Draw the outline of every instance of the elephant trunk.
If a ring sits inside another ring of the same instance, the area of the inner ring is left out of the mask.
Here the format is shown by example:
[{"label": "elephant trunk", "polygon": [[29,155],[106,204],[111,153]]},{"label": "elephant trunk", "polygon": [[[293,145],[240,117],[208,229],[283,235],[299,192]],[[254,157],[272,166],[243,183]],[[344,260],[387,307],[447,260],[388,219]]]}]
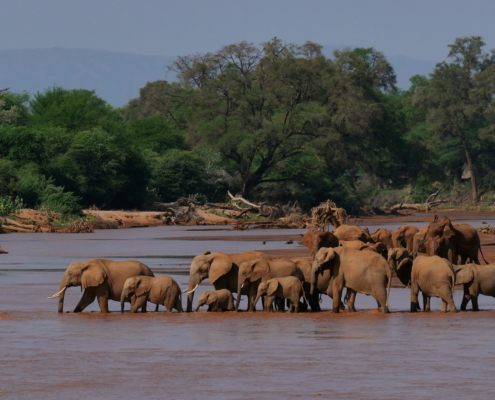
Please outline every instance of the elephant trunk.
[{"label": "elephant trunk", "polygon": [[316,265],[313,265],[312,269],[311,284],[310,295],[314,295],[315,294],[315,290],[317,286],[318,282],[318,269]]},{"label": "elephant trunk", "polygon": [[64,275],[60,284],[60,290],[58,294],[59,301],[58,304],[58,313],[63,313],[63,309],[66,289],[69,287],[67,272]]},{"label": "elephant trunk", "polygon": [[243,283],[239,281],[238,283],[237,294],[235,309],[237,312],[239,307],[241,296],[241,291],[242,289]]},{"label": "elephant trunk", "polygon": [[121,313],[124,313],[124,308],[125,300],[127,296],[127,290],[125,287],[124,290],[122,292],[120,302],[121,300]]},{"label": "elephant trunk", "polygon": [[187,307],[186,312],[192,312],[193,310],[193,306],[194,292],[197,288],[201,282],[201,279],[199,278],[195,275],[190,275],[189,280],[188,289],[183,292],[188,292],[187,299]]},{"label": "elephant trunk", "polygon": [[258,301],[261,296],[259,293],[256,297],[255,301],[254,302],[254,306],[255,308]]},{"label": "elephant trunk", "polygon": [[198,312],[201,306],[202,305],[198,304],[195,310],[195,312]]}]

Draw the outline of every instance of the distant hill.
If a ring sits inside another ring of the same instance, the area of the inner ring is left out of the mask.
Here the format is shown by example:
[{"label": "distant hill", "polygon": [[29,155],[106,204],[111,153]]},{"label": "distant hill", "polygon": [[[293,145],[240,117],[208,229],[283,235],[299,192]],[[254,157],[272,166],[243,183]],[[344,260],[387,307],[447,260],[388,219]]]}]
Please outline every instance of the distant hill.
[{"label": "distant hill", "polygon": [[[149,81],[168,78],[166,68],[176,57],[148,56],[120,53],[108,51],[81,49],[47,48],[49,49],[15,50],[0,50],[0,88],[10,87],[11,91],[20,92],[25,90],[33,94],[55,84],[68,89],[79,88],[95,90],[98,95],[114,106],[121,106],[139,95],[139,89]],[[169,74],[168,80],[173,80],[175,75]]]},{"label": "distant hill", "polygon": [[[54,85],[66,88],[82,88],[95,90],[98,95],[114,106],[121,106],[139,95],[139,89],[149,81],[164,79],[171,81],[175,80],[175,76],[171,73],[167,73],[166,67],[174,60],[175,56],[152,56],[120,53],[108,51],[84,49],[49,48],[45,49],[19,50],[0,50],[0,88],[10,87],[12,91],[18,92],[27,91],[33,94]],[[405,89],[410,88],[409,78],[416,74],[426,75],[432,71],[435,65],[434,61],[419,60],[404,56],[387,56],[394,68],[398,78],[398,87]],[[325,55],[330,56],[335,48],[341,49],[345,46],[325,46],[324,51]]]}]

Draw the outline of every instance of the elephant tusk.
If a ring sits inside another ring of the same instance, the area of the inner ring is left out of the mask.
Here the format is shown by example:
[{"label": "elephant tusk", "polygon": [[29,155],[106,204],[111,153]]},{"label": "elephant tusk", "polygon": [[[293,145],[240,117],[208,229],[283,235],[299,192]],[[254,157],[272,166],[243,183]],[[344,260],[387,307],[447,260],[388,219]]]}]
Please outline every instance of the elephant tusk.
[{"label": "elephant tusk", "polygon": [[244,285],[243,283],[241,286],[241,290],[244,286]]},{"label": "elephant tusk", "polygon": [[199,285],[198,283],[194,288],[193,290],[192,288],[192,290],[188,292],[188,294],[192,293],[196,290]]},{"label": "elephant tusk", "polygon": [[59,297],[59,295],[63,293],[67,288],[68,287],[65,287],[57,293],[50,297],[48,297],[48,299],[52,299],[58,297]]}]

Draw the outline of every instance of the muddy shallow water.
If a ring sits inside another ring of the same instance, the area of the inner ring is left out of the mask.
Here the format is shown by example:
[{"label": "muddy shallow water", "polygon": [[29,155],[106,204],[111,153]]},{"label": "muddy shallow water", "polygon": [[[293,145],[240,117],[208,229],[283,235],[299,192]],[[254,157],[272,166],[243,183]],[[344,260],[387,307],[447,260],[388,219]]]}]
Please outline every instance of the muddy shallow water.
[{"label": "muddy shallow water", "polygon": [[[373,298],[357,294],[356,314],[323,312],[294,315],[261,313],[183,314],[148,313],[141,315],[119,314],[119,303],[110,302],[111,315],[101,315],[95,302],[83,314],[57,313],[57,301],[46,298],[55,293],[64,270],[70,262],[97,257],[138,259],[158,271],[166,269],[185,288],[188,276],[172,273],[187,269],[193,256],[206,250],[232,252],[251,250],[302,249],[299,244],[288,245],[282,240],[225,241],[206,239],[215,236],[272,236],[274,231],[231,232],[220,229],[206,231],[188,227],[161,227],[97,232],[90,235],[31,234],[1,236],[2,247],[11,253],[0,258],[0,399],[71,398],[113,399],[122,398],[248,399],[281,398],[413,399],[422,398],[492,398],[495,393],[493,378],[495,369],[495,298],[480,297],[480,312],[440,313],[440,299],[432,300],[432,314],[408,314],[410,292],[405,289],[392,289],[390,303],[392,314],[377,315]],[[65,310],[72,310],[82,294],[77,288],[70,288],[66,294]],[[277,235],[298,235],[300,231],[276,231]],[[321,306],[327,311],[332,305],[325,295]],[[211,290],[210,285],[200,285],[195,300],[202,291]],[[207,240],[167,240],[193,236]],[[457,290],[454,301],[459,306],[462,294]],[[482,220],[490,223],[491,218],[484,216]]]}]

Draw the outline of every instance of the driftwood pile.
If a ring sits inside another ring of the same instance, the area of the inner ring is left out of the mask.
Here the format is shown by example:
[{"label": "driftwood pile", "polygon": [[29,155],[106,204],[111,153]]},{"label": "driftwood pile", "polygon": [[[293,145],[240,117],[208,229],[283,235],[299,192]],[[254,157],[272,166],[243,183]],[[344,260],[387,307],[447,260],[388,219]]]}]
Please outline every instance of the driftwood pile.
[{"label": "driftwood pile", "polygon": [[443,203],[447,203],[447,200],[436,199],[443,189],[442,187],[434,193],[430,195],[424,203],[402,203],[398,204],[388,207],[381,207],[381,208],[369,206],[363,207],[363,211],[369,214],[378,215],[385,215],[390,214],[395,215],[399,214],[399,211],[422,212],[428,211],[437,206]]},{"label": "driftwood pile", "polygon": [[490,228],[490,224],[487,224],[487,225],[480,227],[477,228],[477,230],[479,233],[486,234],[495,234],[495,228]]},{"label": "driftwood pile", "polygon": [[38,225],[24,224],[16,221],[10,218],[0,216],[0,229],[9,232],[25,232],[29,233],[38,232],[55,232],[55,227],[50,224]]},{"label": "driftwood pile", "polygon": [[319,206],[312,208],[311,229],[314,233],[320,232],[325,229],[325,227],[328,223],[332,224],[336,228],[337,228],[345,223],[347,219],[347,214],[344,208],[338,208],[336,204],[332,200],[328,200],[325,202],[320,204]]}]

